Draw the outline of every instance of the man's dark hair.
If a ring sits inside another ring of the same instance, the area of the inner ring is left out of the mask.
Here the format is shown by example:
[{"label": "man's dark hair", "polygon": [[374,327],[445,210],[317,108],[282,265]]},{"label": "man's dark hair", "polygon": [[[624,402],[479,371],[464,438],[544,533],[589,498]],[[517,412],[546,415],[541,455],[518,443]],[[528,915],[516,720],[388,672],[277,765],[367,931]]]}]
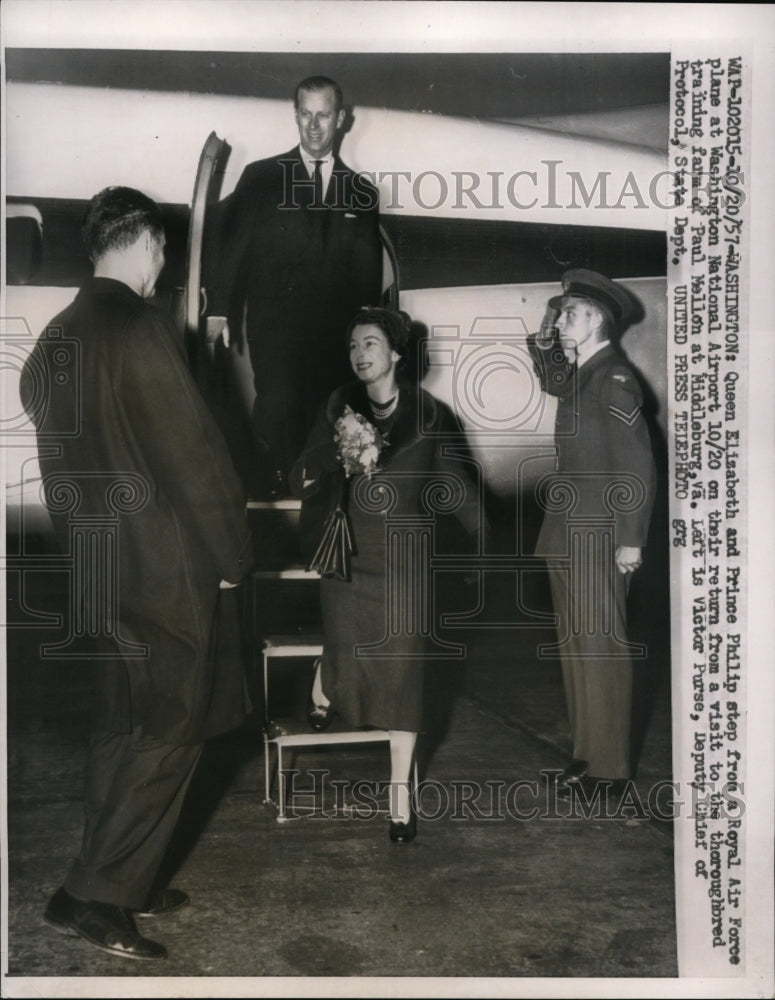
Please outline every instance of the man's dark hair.
[{"label": "man's dark hair", "polygon": [[82,236],[90,258],[94,263],[111,250],[123,250],[131,246],[145,230],[149,230],[154,239],[160,239],[163,234],[163,224],[161,210],[153,200],[139,191],[128,187],[116,186],[104,189],[94,196],[86,213],[82,228]]},{"label": "man's dark hair", "polygon": [[327,89],[333,90],[335,97],[336,111],[338,112],[343,107],[343,93],[341,87],[333,80],[327,77],[318,75],[306,78],[297,85],[294,94],[294,107],[298,110],[299,102],[299,95],[301,91],[319,91]]}]

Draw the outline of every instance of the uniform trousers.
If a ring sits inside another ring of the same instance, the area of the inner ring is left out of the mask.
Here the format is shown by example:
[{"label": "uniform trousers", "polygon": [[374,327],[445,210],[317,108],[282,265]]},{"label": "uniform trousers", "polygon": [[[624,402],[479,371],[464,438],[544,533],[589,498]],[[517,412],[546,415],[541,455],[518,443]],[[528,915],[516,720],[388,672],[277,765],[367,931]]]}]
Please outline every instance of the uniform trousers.
[{"label": "uniform trousers", "polygon": [[594,555],[584,563],[583,572],[559,568],[548,561],[548,572],[554,610],[558,620],[558,651],[561,659],[564,687],[573,743],[573,758],[588,762],[588,774],[597,778],[624,779],[631,777],[631,725],[633,674],[631,647],[626,638],[626,605],[628,577],[618,572],[612,558]]},{"label": "uniform trousers", "polygon": [[112,904],[138,910],[145,905],[176,825],[188,787],[202,752],[202,744],[170,745],[144,733],[140,725],[129,733],[95,732],[90,739],[86,768],[85,819],[81,851],[65,880],[65,889],[77,898]]}]

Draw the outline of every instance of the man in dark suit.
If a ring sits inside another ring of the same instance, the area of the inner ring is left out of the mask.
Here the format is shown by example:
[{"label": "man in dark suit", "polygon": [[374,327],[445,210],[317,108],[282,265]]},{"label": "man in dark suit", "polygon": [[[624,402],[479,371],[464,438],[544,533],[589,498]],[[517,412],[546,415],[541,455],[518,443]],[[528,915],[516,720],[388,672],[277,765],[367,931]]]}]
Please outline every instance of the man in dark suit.
[{"label": "man in dark suit", "polygon": [[558,398],[555,431],[557,473],[546,480],[542,495],[545,513],[536,551],[547,560],[554,609],[558,619],[558,642],[573,743],[573,759],[558,780],[558,790],[566,796],[575,782],[581,782],[587,792],[620,793],[631,776],[630,744],[633,674],[632,647],[627,638],[626,599],[631,575],[640,567],[654,501],[655,467],[648,428],[642,413],[642,393],[632,368],[610,339],[629,322],[635,303],[624,288],[597,272],[577,268],[563,275],[563,295],[549,300],[548,321],[529,345],[544,391]]},{"label": "man in dark suit", "polygon": [[[94,668],[94,728],[87,759],[85,824],[80,854],[45,910],[45,920],[62,933],[75,934],[110,954],[145,960],[166,957],[164,946],[139,934],[134,915],[155,916],[180,908],[189,900],[182,891],[154,884],[205,739],[239,725],[245,718],[245,689],[236,636],[236,588],[251,564],[242,488],[229,460],[227,448],[187,368],[177,333],[166,315],[147,302],[164,262],[164,233],[158,205],[131,188],[108,188],[93,198],[82,231],[95,271],[69,307],[51,321],[32,352],[21,378],[22,400],[36,428],[44,492],[60,544],[73,561],[72,616],[85,616],[94,645],[84,649],[84,665]],[[114,530],[115,546],[97,544],[107,525]]]},{"label": "man in dark suit", "polygon": [[349,321],[361,306],[380,303],[382,290],[382,249],[380,240],[378,194],[372,183],[346,166],[334,150],[345,119],[340,87],[328,77],[310,77],[297,86],[293,103],[301,144],[287,153],[250,164],[245,169],[233,193],[214,211],[205,264],[205,282],[211,291],[211,322],[219,315],[227,317],[231,336],[240,339],[244,319],[256,393],[252,424],[258,459],[265,471],[264,491],[276,496],[287,495],[287,474],[301,451],[320,404],[336,386],[351,378],[344,337]]}]

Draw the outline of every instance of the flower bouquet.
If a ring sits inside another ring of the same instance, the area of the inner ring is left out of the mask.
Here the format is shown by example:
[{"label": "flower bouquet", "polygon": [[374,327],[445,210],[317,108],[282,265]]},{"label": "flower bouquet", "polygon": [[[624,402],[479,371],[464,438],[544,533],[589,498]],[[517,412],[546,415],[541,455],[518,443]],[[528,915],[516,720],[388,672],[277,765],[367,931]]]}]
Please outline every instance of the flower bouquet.
[{"label": "flower bouquet", "polygon": [[[359,474],[371,475],[376,469],[384,441],[378,429],[364,417],[346,404],[343,414],[335,423],[334,441],[337,445],[337,453],[347,478]],[[351,581],[351,558],[355,548],[346,508],[347,491],[344,479],[341,484],[337,503],[325,523],[321,540],[308,568],[316,571],[323,577],[347,582]]]},{"label": "flower bouquet", "polygon": [[383,440],[379,430],[360,414],[352,410],[347,404],[342,415],[336,422],[334,440],[338,447],[338,455],[348,477],[357,474],[371,475],[376,469],[383,444]]}]

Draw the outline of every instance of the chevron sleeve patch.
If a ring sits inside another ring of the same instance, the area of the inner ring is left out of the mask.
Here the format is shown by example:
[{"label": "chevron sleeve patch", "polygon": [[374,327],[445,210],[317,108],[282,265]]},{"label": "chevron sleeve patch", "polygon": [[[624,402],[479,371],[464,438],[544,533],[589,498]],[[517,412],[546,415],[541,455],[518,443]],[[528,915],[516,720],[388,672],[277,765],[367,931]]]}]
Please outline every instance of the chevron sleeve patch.
[{"label": "chevron sleeve patch", "polygon": [[621,421],[628,426],[632,426],[637,419],[641,409],[640,405],[636,404],[630,412],[625,412],[612,404],[609,404],[609,410],[610,414]]},{"label": "chevron sleeve patch", "polygon": [[611,372],[608,380],[608,412],[615,418],[629,427],[633,426],[639,418],[642,404],[642,395],[639,385],[631,372],[624,368],[617,368]]}]

